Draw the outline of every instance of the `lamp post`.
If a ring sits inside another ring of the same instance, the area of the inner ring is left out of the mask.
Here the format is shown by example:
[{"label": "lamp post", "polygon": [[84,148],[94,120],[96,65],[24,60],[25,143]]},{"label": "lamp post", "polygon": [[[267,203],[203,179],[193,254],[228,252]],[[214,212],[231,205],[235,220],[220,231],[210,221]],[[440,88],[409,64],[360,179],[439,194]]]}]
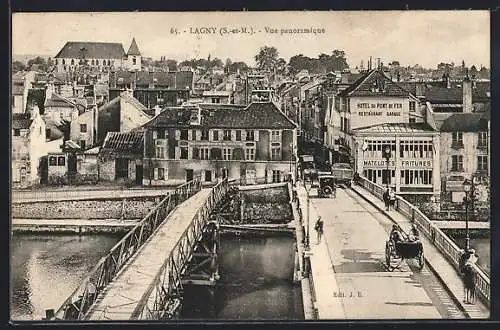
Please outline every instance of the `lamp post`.
[{"label": "lamp post", "polygon": [[308,250],[309,250],[310,246],[310,199],[309,194],[310,190],[312,187],[312,185],[309,185],[309,189],[305,182],[304,181],[304,186],[306,190],[307,204],[306,226],[306,240],[305,249]]},{"label": "lamp post", "polygon": [[474,184],[474,180],[473,177],[470,181],[466,179],[463,183],[463,186],[465,194],[464,200],[465,208],[465,214],[466,236],[466,248],[465,246],[466,251],[469,251],[470,247],[469,227],[468,222],[468,206],[470,202],[473,207],[474,196],[475,190]]},{"label": "lamp post", "polygon": [[391,150],[390,146],[386,146],[385,145],[383,153],[384,152],[383,156],[386,160],[386,188],[389,188],[390,181],[389,168],[389,161],[391,157]]}]

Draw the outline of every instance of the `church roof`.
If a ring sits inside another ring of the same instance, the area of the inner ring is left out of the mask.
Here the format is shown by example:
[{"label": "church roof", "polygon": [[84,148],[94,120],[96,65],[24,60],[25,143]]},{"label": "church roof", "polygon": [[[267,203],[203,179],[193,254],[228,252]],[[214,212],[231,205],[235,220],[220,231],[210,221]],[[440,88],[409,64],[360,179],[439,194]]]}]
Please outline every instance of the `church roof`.
[{"label": "church roof", "polygon": [[127,53],[127,55],[135,55],[140,56],[141,54],[137,45],[137,44],[134,37],[133,39],[129,49]]},{"label": "church roof", "polygon": [[125,54],[122,43],[87,42],[77,42],[69,41],[64,46],[54,58],[82,58],[82,50],[84,50],[85,58],[109,59],[110,58],[117,59],[121,59]]}]

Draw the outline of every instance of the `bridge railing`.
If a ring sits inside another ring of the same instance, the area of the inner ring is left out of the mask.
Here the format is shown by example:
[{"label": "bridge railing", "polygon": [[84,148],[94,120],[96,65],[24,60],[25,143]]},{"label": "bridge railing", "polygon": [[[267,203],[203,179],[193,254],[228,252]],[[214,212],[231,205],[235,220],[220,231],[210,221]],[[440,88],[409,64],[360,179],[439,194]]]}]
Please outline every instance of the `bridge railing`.
[{"label": "bridge railing", "polygon": [[176,206],[201,190],[201,181],[199,177],[189,182],[178,187],[171,192],[115,245],[110,250],[106,256],[102,257],[87,277],[83,280],[81,285],[68,297],[54,315],[54,319],[59,320],[75,320],[84,319],[88,311],[98,296],[113,279],[128,261],[154,232]]},{"label": "bridge railing", "polygon": [[230,185],[226,178],[213,187],[206,200],[198,210],[194,216],[193,221],[182,234],[180,239],[172,249],[148,290],[144,294],[132,315],[131,319],[150,319],[157,320],[170,318],[175,312],[182,302],[182,274],[195,246],[196,242],[201,239],[204,228],[209,219],[211,213],[217,205],[229,191]]},{"label": "bridge railing", "polygon": [[[396,200],[395,209],[410,219],[434,244],[443,255],[453,264],[458,272],[459,267],[459,260],[461,253],[460,248],[439,228],[416,207],[401,197],[396,195]],[[474,279],[476,290],[483,299],[485,303],[489,306],[490,302],[490,277],[479,266],[475,265],[476,275]],[[382,200],[385,188],[368,180],[367,178],[361,177],[358,183],[368,191]]]}]

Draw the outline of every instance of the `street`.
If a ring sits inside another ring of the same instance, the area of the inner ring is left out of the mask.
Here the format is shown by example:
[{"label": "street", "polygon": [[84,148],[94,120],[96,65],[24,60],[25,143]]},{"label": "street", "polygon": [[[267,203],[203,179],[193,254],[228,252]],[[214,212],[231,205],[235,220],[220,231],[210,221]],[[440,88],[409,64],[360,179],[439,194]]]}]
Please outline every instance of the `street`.
[{"label": "street", "polygon": [[[392,222],[377,210],[350,190],[337,189],[337,198],[317,198],[313,188],[311,192],[311,216],[316,213],[324,219],[324,237],[335,273],[338,288],[338,292],[332,292],[333,296],[341,300],[346,319],[389,318],[404,319],[465,318],[441,287],[434,276],[425,268],[421,272],[417,269],[415,261],[403,262],[400,268],[390,272],[385,268],[385,245]],[[311,233],[311,245],[316,243],[315,233]]]}]

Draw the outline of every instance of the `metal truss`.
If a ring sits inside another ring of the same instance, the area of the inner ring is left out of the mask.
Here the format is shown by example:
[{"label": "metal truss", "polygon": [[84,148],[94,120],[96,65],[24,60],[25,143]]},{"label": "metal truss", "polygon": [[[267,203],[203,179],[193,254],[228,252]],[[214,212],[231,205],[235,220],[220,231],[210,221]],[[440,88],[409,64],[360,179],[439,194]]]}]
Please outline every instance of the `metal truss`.
[{"label": "metal truss", "polygon": [[210,221],[210,214],[215,210],[219,203],[229,191],[230,187],[226,178],[214,187],[206,200],[196,213],[191,224],[186,229],[166,259],[152,284],[141,299],[137,307],[133,313],[131,319],[138,319],[142,320],[147,319],[160,320],[172,318],[178,311],[182,305],[182,296],[183,292],[182,279],[186,272],[186,268],[193,257],[193,253],[207,229],[207,225]]},{"label": "metal truss", "polygon": [[[99,295],[114,278],[127,262],[151,236],[174,209],[178,205],[201,190],[201,179],[197,178],[189,182],[178,187],[170,193],[142,220],[123,237],[97,264],[87,277],[83,280],[81,284],[64,302],[55,314],[53,320],[80,320],[85,319],[91,307]],[[179,263],[178,261],[170,263],[173,265],[168,267],[168,276],[176,275],[176,270],[171,268]],[[168,260],[174,260],[174,256],[170,256]],[[173,284],[171,288],[177,288]],[[168,296],[174,297],[174,294]]]}]

